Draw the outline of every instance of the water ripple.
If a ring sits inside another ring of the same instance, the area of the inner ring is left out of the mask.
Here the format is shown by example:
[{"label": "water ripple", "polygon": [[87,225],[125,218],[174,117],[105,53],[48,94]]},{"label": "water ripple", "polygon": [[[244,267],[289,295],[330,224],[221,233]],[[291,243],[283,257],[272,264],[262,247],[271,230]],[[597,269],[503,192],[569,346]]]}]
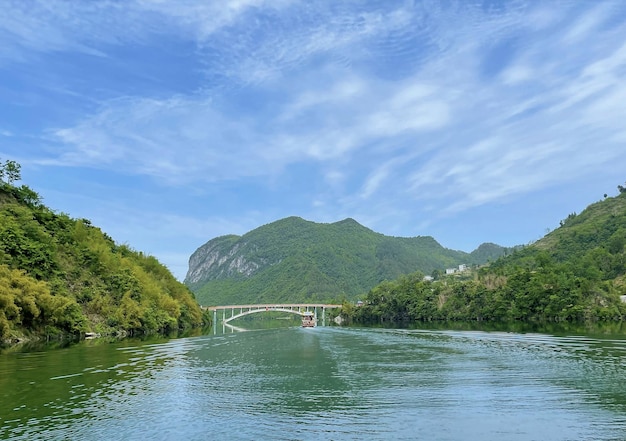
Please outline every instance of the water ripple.
[{"label": "water ripple", "polygon": [[626,387],[623,382],[626,342],[618,339],[599,339],[583,336],[446,331],[319,328],[311,332],[289,329],[189,338],[161,342],[76,347],[69,350],[45,352],[18,358],[0,358],[0,372],[10,374],[0,378],[0,439],[23,440],[106,439],[145,440],[204,440],[218,437],[236,439],[421,439],[444,440],[619,439],[626,438]]}]

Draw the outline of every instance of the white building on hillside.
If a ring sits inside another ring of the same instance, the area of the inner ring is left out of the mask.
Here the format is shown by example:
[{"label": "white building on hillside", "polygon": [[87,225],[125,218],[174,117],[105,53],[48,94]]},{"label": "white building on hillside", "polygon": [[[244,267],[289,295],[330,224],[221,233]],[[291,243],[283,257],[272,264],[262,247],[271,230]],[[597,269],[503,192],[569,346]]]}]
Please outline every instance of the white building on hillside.
[{"label": "white building on hillside", "polygon": [[468,266],[465,264],[461,264],[457,267],[459,268],[449,268],[445,270],[445,274],[448,275],[455,274],[453,273],[459,272],[463,272],[467,270],[468,270]]}]

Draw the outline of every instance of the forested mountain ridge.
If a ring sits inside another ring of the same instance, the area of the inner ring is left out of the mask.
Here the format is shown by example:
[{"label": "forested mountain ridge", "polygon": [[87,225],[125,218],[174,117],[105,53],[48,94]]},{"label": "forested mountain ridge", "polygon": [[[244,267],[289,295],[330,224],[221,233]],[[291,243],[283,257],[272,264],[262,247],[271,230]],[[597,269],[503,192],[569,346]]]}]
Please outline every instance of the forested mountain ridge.
[{"label": "forested mountain ridge", "polygon": [[117,244],[105,233],[85,219],[72,219],[67,215],[54,212],[42,204],[37,193],[25,186],[17,187],[3,180],[0,184],[0,343],[20,340],[24,338],[37,338],[89,332],[108,333],[128,333],[165,331],[202,325],[203,315],[191,292],[173,277],[169,270],[152,257]]},{"label": "forested mountain ridge", "polygon": [[366,292],[378,283],[418,270],[427,273],[463,264],[478,264],[495,259],[506,251],[503,247],[491,244],[485,247],[481,246],[474,254],[444,248],[431,237],[391,237],[372,231],[350,218],[334,223],[324,224],[308,221],[298,217],[289,217],[260,227],[240,236],[230,235],[214,238],[196,250],[191,256],[185,283],[194,291],[199,302],[205,305],[258,302],[305,301],[336,301],[346,297],[352,299]]},{"label": "forested mountain ridge", "polygon": [[367,294],[363,308],[344,308],[344,318],[358,322],[437,320],[542,320],[563,321],[626,320],[626,314],[626,272],[626,188],[618,186],[620,193],[591,205],[578,215],[573,213],[561,222],[559,227],[538,241],[471,273],[469,281],[446,277],[432,283],[423,281],[419,274],[406,276],[378,285]]}]

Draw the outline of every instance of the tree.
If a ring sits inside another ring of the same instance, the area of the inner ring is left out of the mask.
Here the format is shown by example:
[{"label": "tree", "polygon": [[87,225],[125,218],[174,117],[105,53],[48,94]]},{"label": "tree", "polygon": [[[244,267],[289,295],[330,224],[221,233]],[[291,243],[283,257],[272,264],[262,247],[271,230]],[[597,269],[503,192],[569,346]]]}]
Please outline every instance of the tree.
[{"label": "tree", "polygon": [[11,184],[16,181],[21,180],[21,165],[15,161],[11,160],[5,160],[4,164],[0,165],[0,180],[5,181],[9,184]]},{"label": "tree", "polygon": [[434,269],[431,274],[431,277],[435,280],[439,280],[444,274],[444,272],[440,269]]}]

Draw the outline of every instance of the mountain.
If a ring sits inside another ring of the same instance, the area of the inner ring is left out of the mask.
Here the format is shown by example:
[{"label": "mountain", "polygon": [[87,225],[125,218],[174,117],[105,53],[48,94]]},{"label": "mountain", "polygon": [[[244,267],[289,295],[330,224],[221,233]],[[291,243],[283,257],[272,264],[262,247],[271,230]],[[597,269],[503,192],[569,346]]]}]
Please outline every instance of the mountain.
[{"label": "mountain", "polygon": [[572,213],[560,222],[560,226],[533,244],[516,251],[506,258],[499,260],[492,265],[492,269],[500,271],[512,268],[530,268],[535,266],[537,260],[548,261],[553,264],[566,264],[582,275],[605,280],[619,279],[626,270],[624,247],[626,243],[626,191],[615,197],[608,197],[590,205],[579,214]]},{"label": "mountain", "polygon": [[87,332],[134,334],[193,327],[203,323],[203,315],[191,292],[153,257],[133,250],[125,245],[119,245],[87,219],[72,219],[68,215],[56,213],[43,205],[37,193],[25,186],[17,187],[0,181],[0,344],[24,339],[47,338],[69,334],[83,334]]},{"label": "mountain", "polygon": [[470,262],[477,264],[481,264],[493,261],[502,256],[510,253],[516,250],[524,248],[521,246],[517,246],[509,248],[503,248],[502,246],[492,243],[483,243],[475,250],[470,253]]},{"label": "mountain", "polygon": [[411,276],[405,276],[376,286],[366,295],[364,307],[344,311],[344,319],[363,323],[390,321],[447,320],[595,321],[599,320],[626,321],[626,188],[618,186],[620,193],[615,197],[608,197],[589,206],[580,214],[573,213],[560,222],[560,226],[535,243],[519,249],[468,275],[462,279],[445,278],[431,283],[418,280]]},{"label": "mountain", "polygon": [[375,232],[350,219],[328,224],[315,223],[298,217],[289,217],[260,227],[241,236],[231,235],[214,238],[196,250],[190,258],[188,272],[184,283],[192,289],[200,303],[206,305],[293,301],[335,301],[345,298],[355,298],[382,281],[392,279],[404,274],[419,271],[429,275],[435,269],[441,270],[461,264],[480,264],[504,254],[505,249],[494,244],[482,246],[472,254],[444,248],[431,237],[390,237]]}]

